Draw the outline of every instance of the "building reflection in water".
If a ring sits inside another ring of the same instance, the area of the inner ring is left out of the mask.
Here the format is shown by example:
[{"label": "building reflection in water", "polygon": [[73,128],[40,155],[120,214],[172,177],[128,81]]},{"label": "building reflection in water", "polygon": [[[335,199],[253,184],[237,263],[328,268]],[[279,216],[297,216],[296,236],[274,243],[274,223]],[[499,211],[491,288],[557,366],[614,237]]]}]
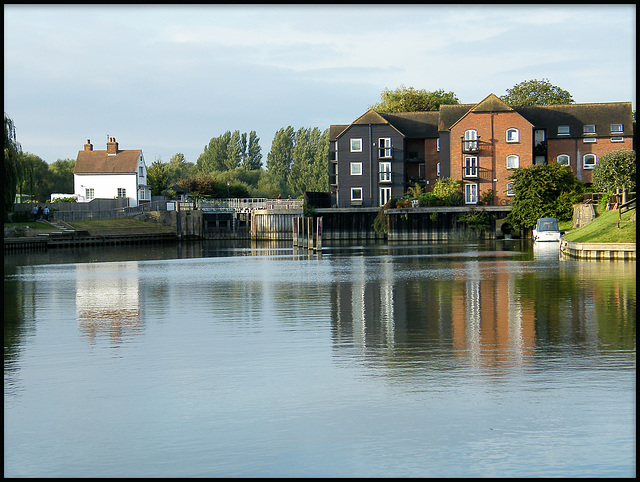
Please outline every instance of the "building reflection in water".
[{"label": "building reflection in water", "polygon": [[89,263],[76,265],[76,307],[77,319],[80,331],[88,337],[91,342],[95,342],[96,337],[103,335],[108,336],[112,347],[119,347],[125,337],[142,333],[143,327],[140,312],[138,262],[127,262],[125,263]]},{"label": "building reflection in water", "polygon": [[455,355],[472,366],[492,368],[499,365],[518,365],[524,363],[533,355],[535,347],[535,311],[533,301],[524,299],[517,285],[517,274],[508,268],[507,261],[495,260],[491,263],[479,261],[456,262],[444,269],[418,270],[414,276],[406,266],[396,267],[392,261],[378,261],[373,267],[364,256],[350,260],[350,265],[340,268],[349,270],[349,277],[334,284],[332,297],[332,316],[335,325],[334,340],[337,347],[353,346],[363,353],[373,354],[376,349],[416,364],[423,357],[435,359],[444,351]]}]

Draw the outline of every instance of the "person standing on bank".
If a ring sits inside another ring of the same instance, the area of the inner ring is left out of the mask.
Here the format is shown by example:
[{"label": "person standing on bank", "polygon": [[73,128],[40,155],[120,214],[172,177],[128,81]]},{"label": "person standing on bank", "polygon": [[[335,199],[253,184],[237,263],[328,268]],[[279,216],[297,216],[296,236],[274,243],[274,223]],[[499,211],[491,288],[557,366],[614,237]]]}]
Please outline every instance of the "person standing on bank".
[{"label": "person standing on bank", "polygon": [[44,217],[47,222],[49,219],[49,215],[50,211],[48,206],[45,206],[44,211]]},{"label": "person standing on bank", "polygon": [[31,213],[33,215],[33,219],[35,223],[37,221],[38,209],[36,205],[35,204],[32,208]]}]

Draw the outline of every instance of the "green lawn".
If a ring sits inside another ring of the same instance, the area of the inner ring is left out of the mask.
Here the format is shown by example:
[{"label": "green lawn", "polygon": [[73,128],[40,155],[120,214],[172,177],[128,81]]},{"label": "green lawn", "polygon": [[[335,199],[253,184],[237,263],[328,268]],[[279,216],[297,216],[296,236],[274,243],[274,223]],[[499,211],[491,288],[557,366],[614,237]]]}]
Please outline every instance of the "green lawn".
[{"label": "green lawn", "polygon": [[636,210],[633,209],[622,214],[622,220],[618,229],[617,225],[620,213],[617,210],[604,212],[596,217],[592,222],[585,226],[567,231],[564,236],[564,240],[581,243],[636,243],[636,223],[635,218]]},{"label": "green lawn", "polygon": [[92,234],[141,234],[174,232],[173,228],[150,222],[141,221],[128,217],[120,217],[118,218],[91,220],[79,220],[66,223],[76,229],[89,231]]}]

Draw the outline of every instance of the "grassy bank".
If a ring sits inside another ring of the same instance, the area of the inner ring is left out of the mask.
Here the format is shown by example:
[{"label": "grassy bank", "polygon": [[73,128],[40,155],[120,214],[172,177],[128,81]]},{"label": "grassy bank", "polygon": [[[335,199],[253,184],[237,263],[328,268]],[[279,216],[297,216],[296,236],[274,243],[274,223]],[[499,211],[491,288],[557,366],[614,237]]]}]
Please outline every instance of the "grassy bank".
[{"label": "grassy bank", "polygon": [[592,222],[585,226],[567,231],[564,236],[564,240],[581,243],[636,243],[636,223],[635,218],[636,210],[634,209],[622,214],[622,219],[619,229],[617,226],[619,215],[618,211],[608,211],[601,214],[595,218]]},{"label": "grassy bank", "polygon": [[142,234],[165,233],[170,233],[174,232],[173,228],[151,222],[142,221],[129,217],[121,217],[117,218],[92,220],[79,220],[66,223],[76,229],[88,231],[91,235],[118,234]]}]

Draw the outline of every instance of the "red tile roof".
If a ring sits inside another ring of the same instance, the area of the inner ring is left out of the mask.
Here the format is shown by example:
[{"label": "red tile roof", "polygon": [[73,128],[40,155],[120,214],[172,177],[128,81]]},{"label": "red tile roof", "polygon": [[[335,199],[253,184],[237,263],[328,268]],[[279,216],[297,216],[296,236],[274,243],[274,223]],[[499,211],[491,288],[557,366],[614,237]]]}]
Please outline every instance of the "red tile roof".
[{"label": "red tile roof", "polygon": [[138,163],[142,150],[118,150],[116,154],[108,155],[106,150],[98,151],[79,151],[75,166],[74,173],[99,173],[112,174],[135,173],[137,172]]}]

